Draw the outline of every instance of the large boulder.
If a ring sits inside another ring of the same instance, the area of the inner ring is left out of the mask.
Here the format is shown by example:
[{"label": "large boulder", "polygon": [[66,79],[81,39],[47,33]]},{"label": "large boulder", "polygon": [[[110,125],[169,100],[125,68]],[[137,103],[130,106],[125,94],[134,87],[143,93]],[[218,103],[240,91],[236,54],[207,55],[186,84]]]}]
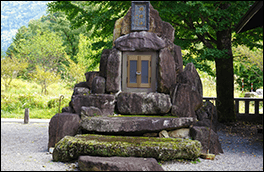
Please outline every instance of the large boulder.
[{"label": "large boulder", "polygon": [[201,96],[198,91],[188,84],[181,84],[177,83],[171,92],[172,106],[171,113],[173,116],[184,117],[192,117],[197,118],[195,112],[197,110],[203,105],[203,100]]},{"label": "large boulder", "polygon": [[82,118],[82,120],[80,123],[80,127],[81,129],[89,132],[89,133],[93,132],[100,133],[117,134],[132,135],[136,134],[137,135],[142,135],[145,133],[149,133],[158,132],[162,130],[171,130],[184,127],[189,127],[192,123],[193,125],[194,121],[193,118],[177,118],[157,117],[85,117],[87,118]]},{"label": "large boulder", "polygon": [[166,48],[159,50],[158,64],[158,68],[157,85],[157,91],[161,93],[169,94],[170,93],[170,89],[173,84],[175,84],[176,80],[176,76],[174,59],[170,51]]},{"label": "large boulder", "polygon": [[196,91],[197,90],[199,94],[203,97],[203,92],[202,83],[198,73],[193,63],[188,63],[185,67],[183,71],[184,72],[179,73],[179,74],[176,79],[177,84],[178,83],[185,84],[190,84],[188,85],[192,86],[192,90]]},{"label": "large boulder", "polygon": [[86,134],[78,135],[74,137],[70,136],[66,136],[56,144],[53,153],[53,161],[59,161],[66,162],[74,160],[77,160],[80,155],[101,156],[103,157],[108,156],[135,157],[154,158],[158,160],[167,161],[175,159],[195,159],[200,156],[201,143],[195,140],[172,138],[145,137],[110,136],[104,135]]},{"label": "large boulder", "polygon": [[105,78],[104,78],[100,76],[96,76],[93,80],[92,85],[92,89],[91,87],[92,93],[97,94],[104,94],[105,92]]},{"label": "large boulder", "polygon": [[79,126],[80,118],[78,114],[69,113],[63,112],[65,113],[58,113],[52,117],[49,123],[49,137],[48,148],[53,147],[54,147],[57,142],[65,136],[74,136],[78,133],[79,129]]},{"label": "large boulder", "polygon": [[114,95],[106,94],[89,94],[91,95],[84,96],[80,95],[74,96],[72,96],[71,104],[75,112],[75,113],[80,114],[82,105],[83,106],[89,107],[91,106],[99,108],[102,112],[102,114],[103,116],[112,115],[114,114],[115,102],[115,97]]},{"label": "large boulder", "polygon": [[173,44],[172,52],[173,58],[174,56],[175,65],[176,75],[177,75],[183,71],[183,62],[182,58],[181,47],[177,45]]},{"label": "large boulder", "polygon": [[93,72],[86,72],[85,75],[88,88],[91,89],[92,85],[92,82],[95,76],[99,76],[99,72],[95,71],[91,71]]},{"label": "large boulder", "polygon": [[[208,127],[200,126],[194,126],[190,128],[190,135],[192,139],[200,141],[202,145],[202,153],[206,153],[207,151],[207,149],[209,149],[209,153],[217,154],[222,153],[223,153],[222,146],[221,148],[221,144],[219,141],[217,133],[213,131],[213,130]],[[210,135],[209,147],[208,147],[209,131],[211,132]]]},{"label": "large boulder", "polygon": [[117,97],[117,109],[119,113],[124,114],[165,114],[169,112],[171,108],[171,101],[169,95],[168,95],[161,93],[150,93],[138,92],[140,93],[132,92],[134,93],[121,92]]},{"label": "large boulder", "polygon": [[106,92],[109,93],[116,93],[120,91],[121,89],[121,59],[122,53],[118,50],[114,48],[112,48],[109,56],[107,62],[106,69],[107,67],[106,80]]},{"label": "large boulder", "polygon": [[132,32],[126,35],[120,37],[116,39],[115,44],[115,46],[118,50],[123,51],[146,51],[153,50],[157,51],[165,47],[165,43],[163,39],[159,37],[154,33],[143,31],[139,32]]},{"label": "large boulder", "polygon": [[107,75],[107,65],[109,54],[110,56],[111,49],[104,49],[102,52],[101,58],[100,60],[99,75],[100,76],[105,78],[107,77],[106,73]]},{"label": "large boulder", "polygon": [[152,158],[148,158],[130,157],[109,157],[89,156],[79,156],[78,160],[78,164],[81,171],[164,171],[164,170],[158,163],[156,159]]}]

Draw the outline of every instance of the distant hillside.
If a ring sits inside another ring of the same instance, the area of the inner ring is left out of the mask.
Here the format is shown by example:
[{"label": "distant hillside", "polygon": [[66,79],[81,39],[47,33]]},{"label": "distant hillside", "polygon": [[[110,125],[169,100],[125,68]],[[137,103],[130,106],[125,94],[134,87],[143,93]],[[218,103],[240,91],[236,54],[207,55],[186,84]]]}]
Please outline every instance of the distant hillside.
[{"label": "distant hillside", "polygon": [[52,1],[1,1],[1,47],[5,52],[9,46],[12,42],[12,39],[15,35],[18,29],[23,25],[27,27],[28,26],[28,22],[33,19],[38,19],[43,15],[47,15],[46,11],[47,7],[46,4]]}]

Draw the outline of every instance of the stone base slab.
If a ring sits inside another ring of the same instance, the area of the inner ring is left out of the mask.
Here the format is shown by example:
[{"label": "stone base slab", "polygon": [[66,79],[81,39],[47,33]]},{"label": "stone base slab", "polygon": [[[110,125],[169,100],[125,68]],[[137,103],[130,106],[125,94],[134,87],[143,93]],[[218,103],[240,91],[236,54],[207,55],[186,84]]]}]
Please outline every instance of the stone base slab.
[{"label": "stone base slab", "polygon": [[91,132],[107,133],[112,134],[112,133],[121,134],[141,134],[151,132],[158,132],[162,130],[170,130],[179,128],[188,127],[192,124],[194,123],[194,119],[190,117],[173,118],[153,117],[85,117],[80,123],[81,129]]}]

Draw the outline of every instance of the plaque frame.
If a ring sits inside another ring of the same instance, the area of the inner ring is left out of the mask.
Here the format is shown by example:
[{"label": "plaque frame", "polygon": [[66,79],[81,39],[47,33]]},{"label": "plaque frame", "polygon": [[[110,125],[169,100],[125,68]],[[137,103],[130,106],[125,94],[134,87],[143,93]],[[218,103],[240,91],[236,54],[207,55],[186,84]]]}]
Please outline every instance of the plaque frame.
[{"label": "plaque frame", "polygon": [[[149,23],[150,17],[149,12],[150,14],[149,6],[150,2],[148,1],[131,1],[132,5],[130,6],[132,6],[131,11],[132,11],[131,16],[131,31],[145,31],[149,30]],[[145,8],[143,8],[143,14],[145,14],[145,18],[141,19],[141,22],[144,24],[141,26],[139,26],[138,23],[140,19],[135,15],[138,15],[138,11],[136,10],[136,6],[140,6],[138,5],[145,6]]]}]

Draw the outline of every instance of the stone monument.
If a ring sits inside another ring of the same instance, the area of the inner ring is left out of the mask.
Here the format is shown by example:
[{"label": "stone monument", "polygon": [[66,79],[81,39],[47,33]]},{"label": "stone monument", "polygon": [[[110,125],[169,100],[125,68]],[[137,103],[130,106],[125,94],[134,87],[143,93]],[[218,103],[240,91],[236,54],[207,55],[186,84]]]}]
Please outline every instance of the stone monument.
[{"label": "stone monument", "polygon": [[[204,110],[203,103],[202,83],[193,63],[188,63],[183,70],[183,66],[181,48],[174,44],[174,29],[170,23],[162,21],[157,10],[153,8],[149,1],[132,1],[131,6],[126,15],[116,21],[113,33],[113,45],[112,49],[106,49],[102,52],[99,72],[89,72],[85,73],[86,81],[75,85],[74,91],[68,107],[63,108],[63,113],[57,114],[51,119],[49,130],[49,147],[55,147],[54,152],[59,161],[58,155],[64,155],[54,141],[54,134],[59,126],[60,146],[67,140],[71,140],[69,136],[88,133],[129,136],[158,136],[163,137],[163,133],[170,132],[165,137],[191,138],[188,136],[196,137],[200,142],[200,134],[207,133],[202,130],[207,127],[209,123],[201,122],[196,126],[197,120],[208,120],[210,115],[215,115]],[[219,147],[218,137],[216,131],[211,131],[214,140],[211,145],[210,152],[216,154],[223,153],[221,146]],[[62,131],[69,127],[74,126],[74,131]],[[206,151],[207,147],[202,143],[202,152]],[[198,145],[195,156],[199,155],[200,149]],[[56,127],[57,121],[60,115],[60,125]],[[184,129],[181,131],[175,132],[179,129]],[[217,149],[212,148],[217,145]],[[67,122],[70,118],[71,122]]]}]

